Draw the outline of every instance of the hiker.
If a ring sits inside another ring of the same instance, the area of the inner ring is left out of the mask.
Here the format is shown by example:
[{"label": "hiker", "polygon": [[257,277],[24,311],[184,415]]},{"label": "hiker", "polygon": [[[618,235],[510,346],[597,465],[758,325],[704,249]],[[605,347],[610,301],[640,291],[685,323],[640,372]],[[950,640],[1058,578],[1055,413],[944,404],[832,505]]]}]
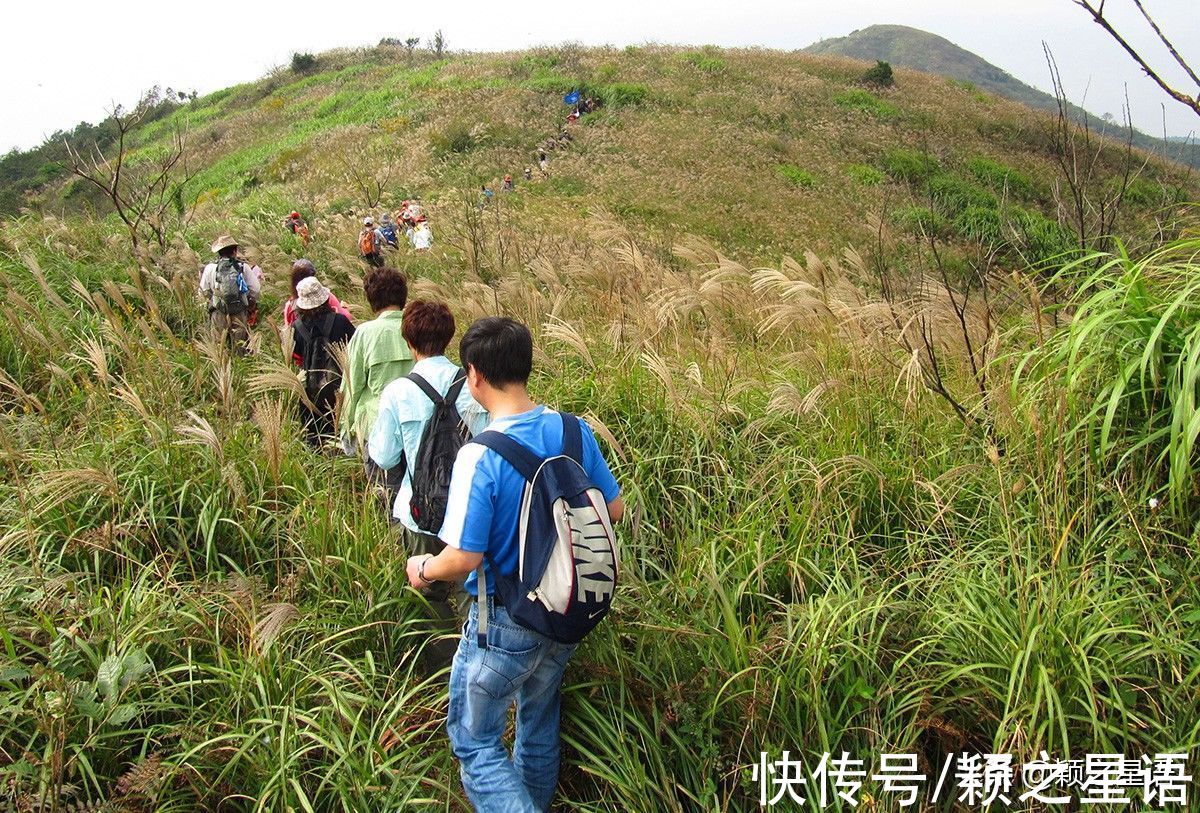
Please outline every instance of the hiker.
[{"label": "hiker", "polygon": [[390,513],[400,472],[387,473],[375,466],[366,455],[370,432],[377,416],[380,395],[388,384],[408,373],[414,362],[401,331],[403,312],[407,297],[407,279],[401,272],[388,266],[371,270],[364,280],[364,293],[376,318],[359,326],[349,344],[341,391],[343,398],[339,420],[339,429],[344,451],[363,457],[368,476],[377,485],[377,492]]},{"label": "hiker", "polygon": [[546,152],[543,150],[539,150],[539,154],[538,161],[540,170],[543,177],[549,177],[548,168],[548,162]]},{"label": "hiker", "polygon": [[379,233],[383,241],[387,246],[395,249],[399,247],[397,228],[389,213],[385,212],[380,215]]},{"label": "hiker", "polygon": [[567,130],[564,129],[559,132],[558,139],[561,145],[565,149],[573,141],[573,137],[569,134]]},{"label": "hiker", "polygon": [[430,226],[426,220],[423,218],[416,223],[415,227],[409,230],[408,235],[412,247],[416,250],[427,250],[431,248],[432,242],[432,234]]},{"label": "hiker", "polygon": [[502,186],[502,192],[510,192],[514,190],[513,180],[511,174],[506,174],[503,179]]},{"label": "hiker", "polygon": [[382,248],[384,241],[381,231],[375,227],[373,217],[364,217],[363,226],[358,238],[360,258],[370,266],[377,268],[383,267],[384,263]]},{"label": "hiker", "polygon": [[[314,264],[306,258],[300,258],[293,263],[291,271],[291,295],[284,305],[283,310],[283,318],[285,327],[292,326],[296,318],[296,310],[297,286],[304,279],[317,276]],[[353,323],[353,316],[331,291],[328,301],[329,307],[334,311],[340,314]],[[302,359],[294,350],[292,359],[297,366],[301,365]]]},{"label": "hiker", "polygon": [[[452,474],[446,514],[440,536],[446,547],[438,554],[411,555],[405,566],[410,585],[419,590],[467,576],[466,591],[475,594],[451,669],[447,729],[467,795],[477,810],[548,811],[558,778],[560,687],[564,669],[576,646],[533,630],[531,613],[563,619],[590,629],[586,614],[603,615],[615,584],[617,561],[610,525],[625,511],[619,488],[600,452],[592,430],[583,421],[532,402],[526,388],[532,365],[532,338],[527,327],[506,317],[488,317],[475,322],[460,341],[460,356],[471,394],[491,415],[491,425],[460,450]],[[553,556],[567,571],[553,570],[559,581],[529,574],[539,592],[528,594],[517,570],[518,559],[528,552],[531,557]],[[515,736],[511,760],[503,741],[512,702],[517,703]],[[530,511],[522,511],[527,479],[532,474]],[[550,485],[552,481],[587,488],[567,493]],[[581,635],[563,633],[556,638],[579,640]],[[509,460],[520,460],[521,472]]]},{"label": "hiker", "polygon": [[[391,517],[403,528],[405,549],[412,554],[440,552],[443,546],[438,539],[445,508],[446,490],[455,455],[463,442],[463,428],[470,437],[481,432],[489,420],[486,411],[474,400],[465,384],[465,373],[444,355],[455,330],[454,317],[444,303],[415,300],[405,306],[401,331],[415,363],[409,374],[388,384],[381,395],[378,413],[368,444],[369,456],[378,467],[387,471],[400,465],[403,472]],[[452,632],[456,615],[452,597],[456,586],[442,581],[426,594],[436,622],[435,632]],[[434,652],[434,664],[437,669],[450,665],[454,645],[450,646]],[[434,409],[438,403],[446,403],[442,409]]]},{"label": "hiker", "polygon": [[317,449],[335,438],[334,415],[337,392],[341,385],[342,373],[334,349],[335,345],[347,343],[354,335],[355,329],[348,316],[334,309],[332,293],[314,276],[306,276],[296,285],[295,318],[293,325],[294,355],[299,357],[304,389],[312,407],[302,401],[300,405],[300,418],[305,431],[305,442]]},{"label": "hiker", "polygon": [[493,190],[484,183],[481,187],[481,196],[480,207],[484,208],[492,202],[494,194]]},{"label": "hiker", "polygon": [[285,221],[285,227],[300,238],[304,247],[307,248],[310,240],[310,235],[308,227],[297,211],[292,211]]},{"label": "hiker", "polygon": [[207,301],[209,322],[212,328],[240,353],[246,353],[249,336],[250,318],[257,315],[257,304],[261,289],[261,269],[246,262],[238,256],[238,243],[229,235],[222,235],[210,246],[219,259],[207,264],[201,272],[199,290]]},{"label": "hiker", "polygon": [[589,96],[586,99],[584,103],[584,109],[583,107],[585,113],[591,113],[595,111],[596,107],[594,98]]},{"label": "hiker", "polygon": [[527,167],[524,169],[523,176],[526,181],[531,181],[533,173],[532,167]]}]

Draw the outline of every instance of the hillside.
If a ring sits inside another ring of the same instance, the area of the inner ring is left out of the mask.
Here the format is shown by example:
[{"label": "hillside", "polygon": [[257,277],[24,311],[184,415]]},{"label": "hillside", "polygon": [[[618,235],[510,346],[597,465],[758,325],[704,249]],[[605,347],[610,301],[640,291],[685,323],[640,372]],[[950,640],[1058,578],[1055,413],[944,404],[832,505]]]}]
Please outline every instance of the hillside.
[{"label": "hillside", "polygon": [[[901,25],[874,25],[842,37],[822,40],[805,49],[807,53],[840,56],[869,61],[879,60],[963,82],[1029,106],[1057,114],[1058,103],[1054,96],[1020,81],[1002,69],[946,39],[932,33]],[[1172,159],[1200,168],[1200,151],[1194,143],[1180,143],[1182,138],[1164,146],[1162,138],[1135,132],[1135,144],[1140,148],[1163,154]],[[1105,127],[1101,117],[1088,113],[1068,100],[1068,108],[1079,121],[1088,116],[1094,127]],[[1117,127],[1114,136],[1119,139],[1122,135]]]},{"label": "hillside", "polygon": [[[1197,449],[1195,382],[1200,356],[1195,187],[1180,167],[1094,143],[1075,198],[1058,165],[1052,120],[1019,104],[904,68],[888,90],[862,84],[863,63],[840,57],[758,51],[563,48],[442,58],[386,47],[318,55],[310,73],[288,71],[162,109],[133,130],[123,178],[162,204],[151,222],[125,223],[91,187],[50,170],[18,215],[0,218],[0,271],[8,317],[0,328],[0,811],[468,811],[446,730],[448,675],[426,662],[428,605],[406,580],[406,551],[358,457],[304,443],[292,330],[283,325],[291,262],[304,255],[360,325],[371,317],[355,238],[362,218],[420,195],[433,221],[433,250],[389,249],[386,260],[407,274],[407,298],[445,301],[457,322],[448,357],[474,319],[501,314],[527,323],[534,339],[533,399],[587,420],[622,491],[620,578],[612,611],[570,658],[562,691],[562,770],[554,810],[575,813],[752,813],[806,769],[808,810],[841,792],[875,813],[911,811],[881,755],[908,755],[923,798],[948,776],[938,811],[979,790],[977,753],[1020,764],[1101,754],[1154,755],[1156,776],[1170,786],[1173,756],[1200,750],[1200,578]],[[213,331],[196,283],[214,236],[228,232],[264,271],[259,320],[243,355]],[[538,176],[535,149],[564,122],[563,93],[575,87],[602,100]],[[187,155],[164,184],[151,183],[183,130]],[[313,228],[307,247],[280,222],[294,208]],[[502,647],[479,668],[519,681]],[[1014,772],[1011,794],[1032,789],[1029,774]],[[1084,795],[1074,774],[1054,793]]]},{"label": "hillside", "polygon": [[[459,194],[536,164],[536,147],[561,127],[567,113],[560,96],[574,87],[591,88],[611,102],[573,127],[573,148],[551,155],[551,178],[519,187],[511,202],[526,229],[540,230],[551,240],[576,227],[562,221],[567,214],[607,212],[651,232],[666,246],[688,232],[711,239],[741,258],[768,261],[810,250],[829,253],[870,238],[871,222],[927,195],[911,186],[902,165],[918,152],[948,183],[973,186],[980,197],[991,195],[975,169],[982,162],[1026,191],[1015,205],[1056,221],[1054,138],[1051,118],[1028,115],[1024,107],[923,74],[904,72],[894,89],[874,90],[860,84],[861,65],[838,58],[764,51],[690,51],[657,47],[616,50],[553,49],[533,54],[467,55],[444,60],[408,57],[402,49],[386,47],[322,55],[309,75],[282,69],[271,77],[190,101],[137,132],[145,156],[161,150],[174,127],[186,131],[191,178],[180,192],[199,249],[207,232],[230,227],[232,218],[250,216],[266,224],[297,207],[323,232],[331,216],[363,213],[376,203],[361,188],[378,182],[388,205],[416,195],[444,208]],[[105,205],[86,184],[70,178],[47,183],[28,203],[52,212]],[[1151,165],[1136,182],[1183,183],[1169,167]],[[1115,174],[1121,158],[1114,150],[1100,165]]]}]

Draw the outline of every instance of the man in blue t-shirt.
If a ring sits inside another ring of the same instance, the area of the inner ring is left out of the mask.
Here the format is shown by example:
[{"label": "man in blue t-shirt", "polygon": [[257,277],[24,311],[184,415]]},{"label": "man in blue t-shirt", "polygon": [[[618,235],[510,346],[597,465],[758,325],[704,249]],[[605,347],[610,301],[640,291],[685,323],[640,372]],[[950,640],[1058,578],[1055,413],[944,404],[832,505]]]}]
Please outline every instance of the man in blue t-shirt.
[{"label": "man in blue t-shirt", "polygon": [[[518,564],[518,527],[525,479],[492,449],[471,442],[458,453],[452,476],[446,516],[440,536],[447,547],[439,553],[409,557],[407,568],[409,582],[418,589],[467,576],[466,590],[477,594],[476,568],[483,564],[487,574],[489,621],[487,649],[478,648],[478,602],[472,603],[451,671],[447,728],[467,794],[477,811],[548,811],[558,777],[560,688],[563,672],[575,646],[558,643],[513,621],[490,594],[495,583],[493,568],[502,576],[515,572]],[[493,418],[488,430],[502,431],[540,456],[547,457],[562,453],[562,421],[559,414],[530,400],[526,385],[532,368],[532,338],[526,326],[508,318],[490,317],[475,322],[460,341],[460,356],[471,395]],[[583,468],[603,493],[612,521],[619,520],[625,510],[617,484],[601,454],[592,430],[583,422]],[[510,706],[517,701],[517,727],[511,760],[502,740]]]}]

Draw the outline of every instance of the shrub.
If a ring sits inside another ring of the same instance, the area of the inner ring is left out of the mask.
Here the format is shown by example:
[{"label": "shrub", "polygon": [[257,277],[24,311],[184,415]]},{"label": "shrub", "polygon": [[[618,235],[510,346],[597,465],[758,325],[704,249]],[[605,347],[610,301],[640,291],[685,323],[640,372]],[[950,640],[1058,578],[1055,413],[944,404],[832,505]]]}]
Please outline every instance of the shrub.
[{"label": "shrub", "polygon": [[615,108],[640,106],[649,97],[649,90],[645,85],[628,83],[614,83],[601,88],[595,95],[599,97],[604,104]]},{"label": "shrub", "polygon": [[292,54],[291,65],[291,69],[294,73],[301,74],[306,74],[315,70],[317,66],[318,60],[313,54],[309,53],[296,52]]},{"label": "shrub", "polygon": [[869,92],[861,89],[851,89],[835,96],[834,101],[838,106],[848,109],[861,111],[875,116],[883,120],[893,119],[899,116],[900,110],[896,105],[881,99]]},{"label": "shrub", "polygon": [[964,168],[981,183],[998,192],[1007,192],[1020,199],[1028,200],[1038,197],[1038,192],[1032,180],[1018,170],[996,161],[983,157],[976,157],[965,162]]},{"label": "shrub", "polygon": [[482,145],[482,141],[473,129],[473,125],[467,120],[456,120],[446,125],[443,129],[432,134],[430,139],[435,157],[443,158],[450,155],[466,153]]},{"label": "shrub", "polygon": [[956,176],[946,173],[937,173],[927,181],[927,189],[936,204],[951,217],[969,207],[980,208],[996,208],[999,203],[992,193]]},{"label": "shrub", "polygon": [[524,87],[534,92],[540,93],[565,94],[578,87],[580,83],[573,78],[549,71],[539,71],[532,76],[523,83]]},{"label": "shrub", "polygon": [[1061,261],[1064,256],[1077,248],[1074,235],[1055,220],[1051,220],[1038,212],[1017,207],[1012,207],[1010,221],[1020,235],[1020,249],[1028,263],[1035,267],[1043,267],[1056,261]]},{"label": "shrub", "polygon": [[998,246],[1004,243],[1004,220],[1000,211],[995,206],[981,206],[969,205],[953,216],[952,223],[953,229],[960,237],[977,242],[986,246]]},{"label": "shrub", "polygon": [[894,78],[892,69],[889,63],[885,61],[877,60],[876,65],[866,71],[862,76],[862,80],[866,83],[882,87],[890,87],[894,85]]},{"label": "shrub", "polygon": [[939,213],[928,207],[920,206],[910,206],[899,209],[892,213],[891,220],[905,230],[917,234],[924,234],[942,237],[948,235],[948,224],[945,218]]},{"label": "shrub", "polygon": [[881,171],[874,167],[862,164],[851,164],[847,169],[847,173],[851,179],[863,186],[873,186],[882,182],[886,176]]},{"label": "shrub", "polygon": [[1084,258],[1063,268],[1056,278],[1077,291],[1071,303],[1074,313],[1066,329],[1055,336],[1044,352],[1030,356],[1065,385],[1091,453],[1110,468],[1140,477],[1142,493],[1134,498],[1141,501],[1165,491],[1176,511],[1193,517],[1197,501],[1197,431],[1200,421],[1195,373],[1200,367],[1200,298],[1197,287],[1200,240],[1194,238],[1171,243],[1139,260],[1123,255]]},{"label": "shrub", "polygon": [[817,178],[809,172],[793,164],[785,163],[777,165],[776,170],[778,175],[793,185],[800,188],[811,188],[815,186],[817,182]]},{"label": "shrub", "polygon": [[916,151],[897,148],[890,150],[882,157],[882,169],[892,178],[914,184],[921,183],[933,176],[940,168],[940,164],[935,157],[923,151]]},{"label": "shrub", "polygon": [[699,51],[693,51],[681,54],[681,59],[689,64],[702,73],[709,74],[714,74],[724,72],[727,66],[724,59],[713,54]]}]

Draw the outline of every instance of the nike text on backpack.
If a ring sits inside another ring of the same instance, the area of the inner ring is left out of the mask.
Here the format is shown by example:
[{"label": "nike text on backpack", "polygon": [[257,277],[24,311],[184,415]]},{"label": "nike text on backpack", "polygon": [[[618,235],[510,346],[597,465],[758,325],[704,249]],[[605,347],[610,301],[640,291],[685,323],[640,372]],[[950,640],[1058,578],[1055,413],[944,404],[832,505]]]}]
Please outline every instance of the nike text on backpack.
[{"label": "nike text on backpack", "polygon": [[324,317],[316,330],[299,318],[294,322],[294,330],[304,341],[304,352],[301,368],[304,372],[304,389],[315,410],[319,412],[330,408],[334,402],[341,383],[341,375],[340,368],[333,354],[330,338],[335,324],[336,314],[331,312]]},{"label": "nike text on backpack", "polygon": [[434,535],[440,531],[445,517],[451,476],[457,453],[466,441],[468,432],[455,406],[465,382],[465,372],[459,369],[444,397],[419,374],[412,372],[405,377],[420,388],[433,403],[433,413],[422,432],[418,454],[410,470],[412,490],[410,509],[412,519],[421,531]]},{"label": "nike text on backpack", "polygon": [[212,298],[212,306],[222,314],[237,315],[247,312],[249,308],[248,289],[241,262],[232,257],[222,257],[216,265]]},{"label": "nike text on backpack", "polygon": [[[494,450],[520,473],[526,482],[518,525],[519,565],[514,575],[495,575],[496,593],[510,616],[522,625],[559,642],[570,644],[579,642],[608,613],[616,586],[619,556],[606,500],[583,468],[580,419],[563,412],[563,454],[543,459],[509,436],[496,430],[482,432],[473,441]],[[486,574],[482,565],[478,568],[479,648],[487,648]]]},{"label": "nike text on backpack", "polygon": [[359,242],[360,255],[365,256],[374,254],[376,250],[375,245],[375,234],[373,229],[365,229],[360,233]]}]

